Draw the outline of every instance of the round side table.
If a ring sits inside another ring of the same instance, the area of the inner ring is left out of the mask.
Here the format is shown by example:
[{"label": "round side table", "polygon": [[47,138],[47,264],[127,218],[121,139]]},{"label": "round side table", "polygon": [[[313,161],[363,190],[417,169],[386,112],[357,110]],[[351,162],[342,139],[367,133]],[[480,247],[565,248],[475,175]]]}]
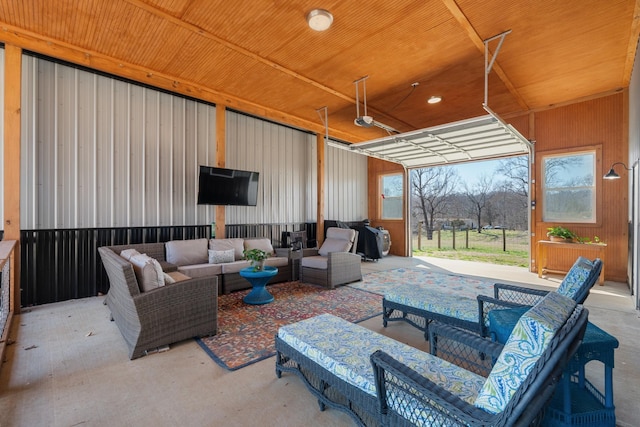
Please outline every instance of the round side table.
[{"label": "round side table", "polygon": [[240,270],[239,274],[251,283],[252,289],[249,294],[244,297],[243,301],[248,304],[257,305],[271,303],[275,298],[266,289],[265,287],[269,280],[278,273],[278,268],[264,265],[263,270],[258,271],[254,271],[253,267],[250,267]]}]

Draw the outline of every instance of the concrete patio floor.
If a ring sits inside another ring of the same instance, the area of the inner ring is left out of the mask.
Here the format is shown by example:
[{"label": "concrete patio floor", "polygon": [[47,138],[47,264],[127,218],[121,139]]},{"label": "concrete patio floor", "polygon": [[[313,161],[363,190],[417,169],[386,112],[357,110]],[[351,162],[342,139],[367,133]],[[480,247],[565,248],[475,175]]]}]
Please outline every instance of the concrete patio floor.
[{"label": "concrete patio floor", "polygon": [[[115,324],[109,321],[109,310],[102,304],[103,296],[27,308],[16,318],[10,336],[14,343],[8,347],[7,357],[0,371],[0,426],[177,426],[349,426],[354,424],[347,415],[335,410],[320,411],[316,401],[297,377],[285,373],[281,379],[275,377],[273,357],[231,373],[217,365],[192,339],[172,345],[170,350],[130,361],[124,342]],[[640,419],[640,341],[640,319],[626,283],[605,282],[605,286],[595,286],[585,304],[590,312],[589,320],[617,338],[621,346],[615,351],[614,390],[617,424],[621,426],[637,426]],[[391,256],[376,262],[362,262],[363,273],[417,265],[438,272],[462,274],[511,283],[518,283],[548,289],[557,288],[561,277],[540,279],[525,269],[472,262],[425,258],[404,258]],[[379,316],[360,324],[418,348],[429,349],[421,332],[402,322],[383,327]],[[587,364],[587,377],[602,390],[603,366],[598,361]]]}]

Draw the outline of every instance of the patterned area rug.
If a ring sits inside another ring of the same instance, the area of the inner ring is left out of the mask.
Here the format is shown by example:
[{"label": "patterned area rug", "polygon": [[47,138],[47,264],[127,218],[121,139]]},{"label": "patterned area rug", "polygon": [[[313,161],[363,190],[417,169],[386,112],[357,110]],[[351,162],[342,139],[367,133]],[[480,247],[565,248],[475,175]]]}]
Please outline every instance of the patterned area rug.
[{"label": "patterned area rug", "polygon": [[280,326],[292,323],[324,313],[330,313],[352,322],[359,322],[382,313],[382,298],[378,295],[344,286],[332,290],[317,286],[294,282],[267,286],[268,291],[276,298],[273,302],[263,305],[246,305],[242,300],[249,290],[219,296],[218,304],[218,332],[216,336],[197,339],[198,343],[215,361],[228,370],[235,370],[275,355],[275,345],[274,338]]},{"label": "patterned area rug", "polygon": [[354,283],[347,286],[384,296],[386,291],[395,285],[400,284],[409,284],[448,294],[453,294],[470,298],[475,299],[478,294],[482,294],[493,296],[493,282],[486,281],[459,275],[436,273],[424,268],[416,267],[401,268],[366,274],[361,282]]}]

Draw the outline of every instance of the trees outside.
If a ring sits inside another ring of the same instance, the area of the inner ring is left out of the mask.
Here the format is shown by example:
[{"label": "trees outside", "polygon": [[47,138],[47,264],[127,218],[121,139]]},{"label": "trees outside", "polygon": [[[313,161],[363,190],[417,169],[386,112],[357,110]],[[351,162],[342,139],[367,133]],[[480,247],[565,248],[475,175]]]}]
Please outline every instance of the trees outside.
[{"label": "trees outside", "polygon": [[450,210],[450,198],[455,192],[458,185],[459,178],[455,169],[443,166],[419,169],[411,171],[411,188],[412,212],[415,218],[422,218],[426,226],[427,232],[427,238],[431,240],[436,218],[447,214]]},{"label": "trees outside", "polygon": [[464,186],[464,192],[469,203],[468,206],[468,212],[470,216],[476,219],[478,225],[477,232],[481,234],[482,227],[481,227],[483,215],[488,210],[488,206],[490,203],[490,197],[493,191],[493,177],[487,174],[482,174],[476,183],[471,187],[465,183]]},{"label": "trees outside", "polygon": [[[480,175],[475,183],[463,183],[455,168],[448,166],[442,166],[411,170],[411,211],[414,223],[424,220],[427,236],[431,240],[433,231],[441,224],[466,224],[477,228],[480,233],[483,226],[501,226],[517,230],[527,230],[528,223],[529,159],[526,155],[501,160],[493,174],[485,173]],[[467,167],[474,167],[470,163]]]}]

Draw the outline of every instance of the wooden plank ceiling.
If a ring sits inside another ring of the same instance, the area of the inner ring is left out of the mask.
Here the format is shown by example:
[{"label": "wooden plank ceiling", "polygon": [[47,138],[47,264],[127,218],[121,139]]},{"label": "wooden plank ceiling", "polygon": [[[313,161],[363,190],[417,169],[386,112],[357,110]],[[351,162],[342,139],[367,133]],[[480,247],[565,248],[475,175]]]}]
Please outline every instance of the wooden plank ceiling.
[{"label": "wooden plank ceiling", "polygon": [[[364,2],[333,0],[256,0],[239,2],[216,0],[0,0],[0,40],[23,48],[174,91],[322,133],[325,129],[317,109],[327,106],[330,135],[351,143],[383,137],[388,133],[378,127],[364,128],[353,125],[356,116],[355,81],[366,75],[368,112],[375,120],[404,132],[483,115],[484,83],[483,40],[510,29],[489,79],[489,108],[504,117],[622,90],[628,86],[638,37],[638,0],[404,0],[371,0]],[[332,27],[324,33],[308,28],[305,15],[317,6],[329,10],[335,18]],[[441,95],[444,101],[431,106],[424,101],[432,95]]]}]

